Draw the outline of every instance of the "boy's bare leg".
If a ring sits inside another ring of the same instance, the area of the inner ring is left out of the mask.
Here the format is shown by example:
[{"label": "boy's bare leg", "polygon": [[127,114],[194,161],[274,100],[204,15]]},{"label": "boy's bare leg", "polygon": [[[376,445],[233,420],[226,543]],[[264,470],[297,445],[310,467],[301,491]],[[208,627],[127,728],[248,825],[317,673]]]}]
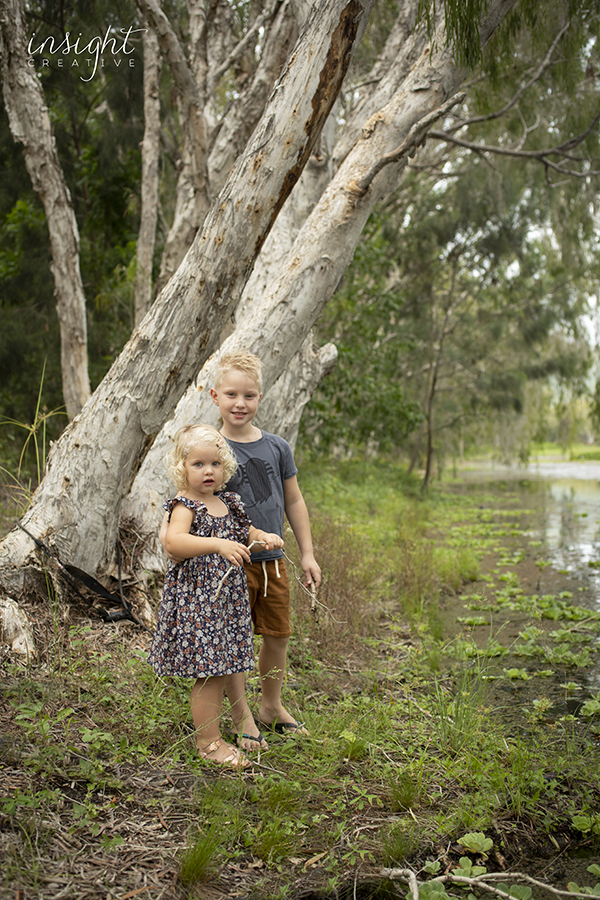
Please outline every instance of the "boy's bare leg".
[{"label": "boy's bare leg", "polygon": [[248,703],[246,693],[245,677],[243,673],[236,673],[225,678],[225,691],[231,706],[231,714],[235,730],[237,734],[240,748],[248,752],[260,748],[265,750],[269,747],[265,739],[259,742],[259,729],[256,724]]},{"label": "boy's bare leg", "polygon": [[[261,677],[262,697],[259,720],[265,724],[282,723],[295,723],[295,718],[287,712],[281,701],[281,695],[286,664],[287,656],[288,637],[277,637],[270,635],[263,635],[263,640],[259,656],[259,669]],[[301,727],[294,730],[300,734],[309,734],[305,728]]]}]

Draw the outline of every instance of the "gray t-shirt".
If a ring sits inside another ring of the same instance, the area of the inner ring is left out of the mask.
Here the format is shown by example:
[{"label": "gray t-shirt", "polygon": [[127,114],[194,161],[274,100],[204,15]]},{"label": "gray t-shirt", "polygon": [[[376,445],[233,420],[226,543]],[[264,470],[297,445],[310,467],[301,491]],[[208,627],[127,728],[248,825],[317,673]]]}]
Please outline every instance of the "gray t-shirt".
[{"label": "gray t-shirt", "polygon": [[[262,431],[262,436],[256,441],[242,443],[227,439],[238,461],[238,470],[227,484],[226,489],[238,493],[241,497],[248,515],[253,525],[262,530],[283,536],[284,516],[284,481],[295,476],[298,472],[291,448],[287,442],[279,436]],[[252,561],[280,558],[284,555],[280,549],[252,553]]]}]

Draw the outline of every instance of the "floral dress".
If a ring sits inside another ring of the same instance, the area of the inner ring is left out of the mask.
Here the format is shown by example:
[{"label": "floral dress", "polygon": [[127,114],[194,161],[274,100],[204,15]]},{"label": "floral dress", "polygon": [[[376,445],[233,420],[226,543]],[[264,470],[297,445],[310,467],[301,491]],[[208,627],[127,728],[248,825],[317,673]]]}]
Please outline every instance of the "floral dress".
[{"label": "floral dress", "polygon": [[[231,567],[229,561],[216,553],[193,557],[177,564],[170,562],[165,577],[157,625],[148,660],[157,674],[187,677],[212,677],[250,671],[253,667],[253,640],[246,574],[243,567],[234,567],[222,582],[223,577]],[[239,495],[232,492],[217,494],[229,509],[223,517],[211,516],[203,503],[179,496],[164,503],[170,515],[176,503],[182,503],[195,514],[189,533],[200,536],[224,538],[247,544],[250,523]]]}]

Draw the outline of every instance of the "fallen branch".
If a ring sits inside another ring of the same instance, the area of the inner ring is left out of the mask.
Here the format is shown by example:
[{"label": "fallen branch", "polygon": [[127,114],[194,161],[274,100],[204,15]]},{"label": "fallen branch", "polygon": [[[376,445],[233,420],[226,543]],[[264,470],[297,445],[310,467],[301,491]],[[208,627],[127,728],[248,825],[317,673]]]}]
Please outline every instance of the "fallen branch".
[{"label": "fallen branch", "polygon": [[382,876],[393,880],[400,880],[408,883],[413,900],[418,900],[420,885],[433,883],[448,884],[453,884],[482,890],[502,900],[514,900],[514,896],[503,890],[487,883],[488,880],[495,880],[523,882],[545,890],[557,897],[582,898],[590,898],[589,892],[580,892],[560,889],[539,881],[526,874],[517,872],[487,873],[474,877],[454,875],[450,873],[421,882],[417,880],[415,873],[408,869],[386,869],[381,870]]}]

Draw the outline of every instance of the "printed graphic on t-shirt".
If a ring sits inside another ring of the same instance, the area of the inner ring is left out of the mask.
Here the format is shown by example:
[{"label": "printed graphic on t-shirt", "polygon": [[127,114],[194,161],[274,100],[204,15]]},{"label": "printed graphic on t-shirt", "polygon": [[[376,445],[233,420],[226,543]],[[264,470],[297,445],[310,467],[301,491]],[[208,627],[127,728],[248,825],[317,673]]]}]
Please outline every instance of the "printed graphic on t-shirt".
[{"label": "printed graphic on t-shirt", "polygon": [[[268,502],[273,493],[271,479],[275,479],[275,474],[271,465],[260,458],[250,458],[247,463],[239,465],[234,479],[231,483],[232,489],[243,493],[247,506],[255,506]],[[249,501],[249,493],[252,498],[252,502]],[[246,489],[241,488],[246,485]]]}]

